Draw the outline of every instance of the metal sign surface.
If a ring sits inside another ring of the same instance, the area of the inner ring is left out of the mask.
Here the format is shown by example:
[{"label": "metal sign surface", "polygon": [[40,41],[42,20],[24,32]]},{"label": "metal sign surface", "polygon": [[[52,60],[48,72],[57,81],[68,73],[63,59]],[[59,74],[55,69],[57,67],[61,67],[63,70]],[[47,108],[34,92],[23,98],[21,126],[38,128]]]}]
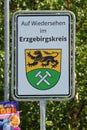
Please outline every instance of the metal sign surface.
[{"label": "metal sign surface", "polygon": [[13,44],[12,53],[13,51],[12,57],[13,61],[12,62],[12,93],[13,97],[17,100],[36,100],[40,99],[49,100],[61,100],[65,99],[68,100],[72,98],[74,94],[74,64],[75,58],[74,54],[75,30],[75,17],[73,13],[72,12],[54,11],[40,11],[42,12],[36,11],[24,11],[22,12],[16,12],[13,17]]}]

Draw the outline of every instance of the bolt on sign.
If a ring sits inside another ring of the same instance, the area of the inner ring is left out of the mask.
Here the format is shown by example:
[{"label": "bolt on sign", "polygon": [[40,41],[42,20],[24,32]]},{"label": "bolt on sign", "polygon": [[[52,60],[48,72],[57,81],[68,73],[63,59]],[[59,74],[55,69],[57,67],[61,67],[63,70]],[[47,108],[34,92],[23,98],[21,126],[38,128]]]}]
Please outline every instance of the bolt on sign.
[{"label": "bolt on sign", "polygon": [[12,56],[12,96],[17,100],[37,100],[41,99],[48,100],[67,100],[71,99],[74,95],[74,74],[75,52],[75,17],[73,13],[69,11],[19,11],[14,14],[13,19],[13,35]]}]

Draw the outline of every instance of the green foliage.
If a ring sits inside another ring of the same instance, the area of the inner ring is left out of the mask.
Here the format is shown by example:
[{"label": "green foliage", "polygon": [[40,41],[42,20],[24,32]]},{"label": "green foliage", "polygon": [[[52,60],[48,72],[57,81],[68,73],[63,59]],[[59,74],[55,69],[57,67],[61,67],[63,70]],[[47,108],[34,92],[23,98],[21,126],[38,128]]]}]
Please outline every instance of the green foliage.
[{"label": "green foliage", "polygon": [[[76,90],[75,96],[73,100],[72,101],[60,102],[55,102],[51,101],[47,102],[47,107],[46,124],[47,130],[86,130],[87,128],[87,0],[71,0],[69,4],[68,2],[67,4],[68,0],[22,0],[10,0],[10,20],[12,23],[12,16],[15,11],[22,10],[70,10],[74,12],[76,16],[76,63],[76,75],[75,73],[76,78],[75,82]],[[23,102],[19,103],[19,109],[22,110],[21,115],[21,129],[24,130],[39,130],[40,128],[39,123],[40,125],[40,123],[39,102]],[[4,4],[3,0],[1,0],[0,3],[0,98],[1,102],[3,100],[4,80]],[[10,33],[11,35],[11,31],[10,29]]]},{"label": "green foliage", "polygon": [[25,130],[31,130],[35,129],[39,130],[40,128],[39,123],[40,125],[39,111],[39,103],[37,102],[29,102],[25,103],[27,102],[23,102],[19,104],[19,107],[21,111],[20,115],[21,113],[21,125],[20,125],[23,130],[27,129]]},{"label": "green foliage", "polygon": [[3,2],[0,2],[0,100],[4,99],[3,98],[4,82],[4,41],[3,43],[4,39],[4,21],[3,17],[4,17],[3,12],[4,10],[3,9],[4,5],[3,7]]}]

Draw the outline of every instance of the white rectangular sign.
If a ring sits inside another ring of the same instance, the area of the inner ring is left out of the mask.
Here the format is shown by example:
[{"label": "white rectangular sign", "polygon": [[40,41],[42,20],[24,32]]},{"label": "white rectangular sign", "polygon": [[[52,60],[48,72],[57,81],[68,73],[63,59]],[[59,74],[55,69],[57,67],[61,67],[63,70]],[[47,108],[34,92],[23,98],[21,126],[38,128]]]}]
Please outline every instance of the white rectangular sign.
[{"label": "white rectangular sign", "polygon": [[[30,99],[36,99],[41,98],[48,99],[53,98],[58,99],[59,97],[59,100],[63,98],[71,98],[73,94],[73,88],[72,84],[75,85],[70,81],[74,79],[73,78],[71,70],[71,66],[74,70],[71,60],[71,17],[70,13],[53,13],[55,12],[47,13],[39,12],[35,14],[35,12],[31,13],[16,13],[14,16],[14,27],[13,31],[15,36],[13,37],[14,41],[13,48],[13,62],[16,66],[13,70],[15,73],[15,77],[13,76],[14,80],[12,81],[13,83],[13,90],[15,88],[15,92],[13,91],[13,92],[14,97],[18,99],[19,100],[23,99],[27,100],[27,98]],[[74,58],[74,53],[72,54],[73,58]],[[74,50],[74,45],[73,48]]]}]

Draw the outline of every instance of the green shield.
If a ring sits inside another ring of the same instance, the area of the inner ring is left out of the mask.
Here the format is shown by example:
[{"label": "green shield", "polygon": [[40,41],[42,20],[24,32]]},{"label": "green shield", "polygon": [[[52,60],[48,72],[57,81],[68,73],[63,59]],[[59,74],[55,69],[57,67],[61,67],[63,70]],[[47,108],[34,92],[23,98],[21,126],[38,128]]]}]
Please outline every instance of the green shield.
[{"label": "green shield", "polygon": [[46,69],[40,68],[42,69],[36,69],[31,71],[26,74],[27,75],[27,79],[32,86],[37,89],[42,90],[46,90],[51,88],[55,86],[59,80],[60,76],[60,72],[58,72],[52,69],[50,69],[44,68]]},{"label": "green shield", "polygon": [[27,49],[26,51],[25,49],[26,65],[26,76],[28,81],[31,85],[33,87],[40,90],[46,90],[50,89],[55,86],[58,82],[60,78],[61,72],[61,53],[62,51],[60,49],[56,50],[31,50]]}]

